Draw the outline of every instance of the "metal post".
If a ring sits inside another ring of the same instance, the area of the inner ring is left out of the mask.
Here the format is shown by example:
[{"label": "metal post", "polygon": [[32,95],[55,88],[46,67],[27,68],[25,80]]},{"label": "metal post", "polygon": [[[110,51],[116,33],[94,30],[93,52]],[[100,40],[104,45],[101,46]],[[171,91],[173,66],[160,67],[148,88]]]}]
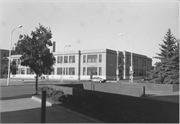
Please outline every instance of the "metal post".
[{"label": "metal post", "polygon": [[[129,35],[125,35],[129,37],[131,44],[132,50],[131,48],[131,60],[130,73],[131,77],[130,75],[131,79],[131,83],[133,83],[133,60],[132,59],[133,59],[132,55],[133,49],[133,43],[130,36]],[[120,34],[118,35],[123,36],[125,34]]]},{"label": "metal post", "polygon": [[133,58],[132,54],[133,50],[133,42],[131,41],[131,37],[129,36],[131,43],[132,47],[131,45],[132,48],[131,53],[131,83],[133,83]]},{"label": "metal post", "polygon": [[116,75],[116,81],[119,81],[119,76],[118,78],[119,73],[118,64],[118,59],[119,55],[118,57],[119,53],[118,55],[119,52],[117,50],[117,62]]},{"label": "metal post", "polygon": [[12,35],[15,29],[20,28],[23,26],[21,25],[19,26],[18,27],[13,29],[10,36],[10,40],[9,51],[9,55],[8,68],[8,74],[7,81],[7,85],[9,85],[10,79],[10,66],[11,58],[11,54],[12,40]]},{"label": "metal post", "polygon": [[45,123],[46,121],[46,91],[42,91],[42,96],[41,109],[41,123]]},{"label": "metal post", "polygon": [[61,78],[61,82],[63,82],[63,78],[64,66],[64,51],[65,47],[64,46],[63,50],[62,63],[62,71]]}]

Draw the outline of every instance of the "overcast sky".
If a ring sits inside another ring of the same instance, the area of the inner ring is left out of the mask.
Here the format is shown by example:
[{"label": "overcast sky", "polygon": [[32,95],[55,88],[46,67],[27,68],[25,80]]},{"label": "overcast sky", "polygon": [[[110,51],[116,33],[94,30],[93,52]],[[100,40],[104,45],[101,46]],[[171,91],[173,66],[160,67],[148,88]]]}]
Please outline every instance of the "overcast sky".
[{"label": "overcast sky", "polygon": [[[46,27],[50,27],[53,35],[52,41],[56,41],[56,52],[62,51],[65,45],[69,44],[72,46],[64,50],[77,50],[100,49],[105,49],[105,48],[122,51],[124,50],[131,51],[131,40],[133,43],[133,52],[145,55],[152,58],[159,52],[159,44],[162,44],[165,35],[170,28],[176,38],[179,38],[179,2],[176,0],[145,0],[141,1],[133,0],[125,2],[121,0],[101,0],[103,1],[97,0],[94,1],[90,0],[65,0],[55,0],[48,0],[44,1],[40,0],[1,0],[1,24],[2,28],[1,33],[1,42],[0,47],[4,49],[8,49],[10,41],[10,35],[11,31],[19,25],[23,25],[23,28],[15,30],[13,34],[13,44],[17,41],[20,34],[30,34],[38,25],[40,23]],[[155,63],[157,59],[153,59],[153,63]],[[119,36],[120,33],[124,34],[124,36]]]}]

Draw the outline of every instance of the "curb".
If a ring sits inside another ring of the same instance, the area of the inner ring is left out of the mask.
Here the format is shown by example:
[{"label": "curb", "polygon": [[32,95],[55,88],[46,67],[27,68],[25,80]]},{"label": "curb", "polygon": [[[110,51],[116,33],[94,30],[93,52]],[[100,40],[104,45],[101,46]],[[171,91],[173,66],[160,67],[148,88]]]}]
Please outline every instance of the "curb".
[{"label": "curb", "polygon": [[[62,107],[56,104],[54,104],[48,101],[46,101],[46,104],[53,107],[57,108],[70,113],[73,114],[74,114],[81,117],[86,119],[92,121],[92,123],[104,123],[101,121],[93,118],[80,113],[74,111],[67,108]],[[41,102],[41,98],[34,96],[31,97],[31,98],[37,101]]]}]

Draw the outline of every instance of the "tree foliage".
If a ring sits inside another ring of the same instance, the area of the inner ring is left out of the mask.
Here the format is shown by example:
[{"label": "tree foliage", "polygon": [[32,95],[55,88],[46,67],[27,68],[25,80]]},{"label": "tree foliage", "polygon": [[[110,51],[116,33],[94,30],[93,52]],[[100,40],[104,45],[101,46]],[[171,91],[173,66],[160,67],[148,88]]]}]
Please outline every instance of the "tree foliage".
[{"label": "tree foliage", "polygon": [[160,62],[156,63],[155,66],[155,70],[153,70],[149,73],[150,77],[152,80],[152,82],[157,83],[174,84],[180,83],[179,82],[179,40],[176,39],[171,32],[171,30],[169,29],[164,38],[163,43],[165,44],[160,44],[160,53],[157,53],[158,56],[153,58],[156,58],[160,60]]},{"label": "tree foliage", "polygon": [[[55,63],[55,58],[52,53],[50,53],[48,46],[52,46],[52,43],[50,39],[52,38],[52,34],[50,28],[44,27],[43,25],[39,24],[39,27],[35,29],[37,30],[31,32],[31,36],[27,35],[20,35],[19,38],[20,38],[17,43],[16,48],[17,46],[16,50],[21,54],[20,61],[21,59],[21,65],[30,67],[31,70],[35,73],[37,78],[43,74],[46,74],[48,71],[49,73],[52,71],[54,63]],[[37,85],[37,81],[36,79],[36,83]]]}]

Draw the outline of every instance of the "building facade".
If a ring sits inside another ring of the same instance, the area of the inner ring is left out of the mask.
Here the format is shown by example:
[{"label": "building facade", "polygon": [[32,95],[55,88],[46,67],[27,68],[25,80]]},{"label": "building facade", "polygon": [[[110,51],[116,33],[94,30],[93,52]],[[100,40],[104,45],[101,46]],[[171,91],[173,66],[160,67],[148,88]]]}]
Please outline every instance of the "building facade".
[{"label": "building facade", "polygon": [[[56,79],[62,80],[60,79],[69,80],[89,80],[91,75],[100,77],[104,79],[110,80],[114,80],[118,76],[119,79],[129,79],[129,74],[131,63],[131,53],[126,51],[118,51],[107,49],[101,49],[97,50],[84,50],[60,52],[53,52],[54,55],[56,59],[56,63],[54,65],[54,69],[51,75],[44,75],[45,78],[52,79]],[[139,78],[147,76],[147,71],[151,70],[152,66],[152,59],[146,56],[134,53],[133,54],[133,61],[134,79]],[[35,74],[27,67],[21,66],[20,63],[19,59],[20,55],[13,55],[11,58],[16,61],[18,67],[17,74],[15,75],[11,75],[12,78],[34,78]]]}]

